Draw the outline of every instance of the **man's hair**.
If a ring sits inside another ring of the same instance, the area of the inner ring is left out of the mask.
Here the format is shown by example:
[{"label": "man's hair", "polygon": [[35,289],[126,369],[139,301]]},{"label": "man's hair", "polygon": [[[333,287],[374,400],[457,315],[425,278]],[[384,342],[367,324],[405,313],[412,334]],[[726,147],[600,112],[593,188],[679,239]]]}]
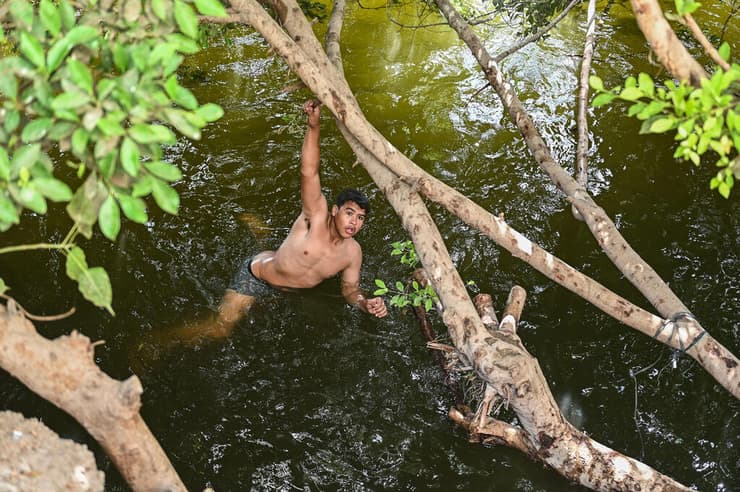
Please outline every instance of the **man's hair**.
[{"label": "man's hair", "polygon": [[338,208],[341,208],[343,204],[350,201],[355,202],[358,206],[364,210],[366,215],[370,215],[370,205],[368,200],[366,196],[361,192],[355,189],[344,189],[336,198],[336,204]]}]

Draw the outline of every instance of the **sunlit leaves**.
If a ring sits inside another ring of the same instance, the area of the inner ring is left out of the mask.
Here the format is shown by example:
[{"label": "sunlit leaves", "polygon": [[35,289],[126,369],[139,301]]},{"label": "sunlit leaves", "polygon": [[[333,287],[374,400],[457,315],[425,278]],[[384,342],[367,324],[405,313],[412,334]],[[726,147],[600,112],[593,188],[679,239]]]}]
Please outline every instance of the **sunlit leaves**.
[{"label": "sunlit leaves", "polygon": [[[664,133],[675,130],[675,140],[679,143],[673,156],[700,165],[703,157],[711,150],[716,157],[715,165],[721,169],[710,182],[710,189],[716,189],[724,198],[728,197],[733,187],[736,174],[740,174],[731,163],[737,162],[737,157],[731,161],[733,155],[737,156],[740,145],[740,129],[738,125],[738,103],[734,94],[740,81],[740,66],[733,64],[728,71],[718,67],[711,77],[702,80],[700,89],[683,83],[677,84],[667,79],[662,86],[656,84],[648,74],[640,73],[637,78],[629,77],[624,81],[624,87],[605,88],[602,80],[596,76],[590,76],[589,86],[597,93],[592,102],[593,107],[599,107],[617,100],[629,102],[628,115],[643,121],[640,133]],[[729,57],[729,48],[722,48]]]},{"label": "sunlit leaves", "polygon": [[178,26],[183,33],[191,38],[196,39],[198,32],[198,19],[192,7],[188,4],[181,0],[174,0],[174,14]]},{"label": "sunlit leaves", "polygon": [[199,13],[206,16],[214,16],[221,17],[226,16],[226,12],[222,4],[217,0],[195,0],[195,5]]},{"label": "sunlit leaves", "polygon": [[101,206],[99,212],[98,222],[101,230],[106,237],[112,241],[116,239],[121,227],[120,218],[120,211],[115,199],[110,193]]}]

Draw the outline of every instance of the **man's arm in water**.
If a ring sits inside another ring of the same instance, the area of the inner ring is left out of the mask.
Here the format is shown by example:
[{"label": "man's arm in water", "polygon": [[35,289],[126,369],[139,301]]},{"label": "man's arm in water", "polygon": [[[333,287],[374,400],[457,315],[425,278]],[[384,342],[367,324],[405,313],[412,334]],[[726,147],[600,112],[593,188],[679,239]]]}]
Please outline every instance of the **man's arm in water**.
[{"label": "man's arm in water", "polygon": [[342,272],[341,286],[342,294],[348,304],[356,306],[365,312],[380,318],[387,316],[387,310],[384,301],[381,297],[375,297],[368,300],[359,285],[360,277],[360,269],[362,260],[361,251],[358,251],[358,255],[354,258],[349,267]]},{"label": "man's arm in water", "polygon": [[307,127],[302,148],[301,161],[301,189],[302,213],[309,219],[329,213],[326,199],[321,190],[319,174],[320,158],[319,142],[320,132],[320,102],[316,100],[310,100],[303,104],[303,110],[307,115]]}]

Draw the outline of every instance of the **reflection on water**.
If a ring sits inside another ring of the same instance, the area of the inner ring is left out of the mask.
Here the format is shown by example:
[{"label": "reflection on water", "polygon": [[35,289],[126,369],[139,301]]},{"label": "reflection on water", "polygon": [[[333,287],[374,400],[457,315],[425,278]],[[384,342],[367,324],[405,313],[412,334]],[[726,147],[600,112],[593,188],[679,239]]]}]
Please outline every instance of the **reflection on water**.
[{"label": "reflection on water", "polygon": [[[203,72],[187,82],[200,100],[221,103],[227,114],[196,143],[183,142],[169,149],[169,158],[184,169],[185,178],[176,185],[183,201],[178,218],[153,211],[146,227],[126,224],[116,245],[98,237],[86,245],[91,264],[106,264],[114,285],[115,319],[79,300],[62,273],[63,261],[53,254],[31,254],[20,261],[0,257],[1,272],[23,304],[36,312],[62,311],[74,300],[79,313],[64,322],[38,326],[45,335],[54,336],[77,329],[108,342],[96,352],[101,366],[118,378],[138,373],[145,387],[143,415],[192,491],[211,485],[217,490],[420,490],[577,490],[553,473],[510,450],[468,444],[465,434],[446,419],[451,400],[408,313],[393,310],[387,319],[374,320],[344,305],[335,279],[303,294],[285,294],[259,302],[228,338],[187,344],[165,337],[168,330],[212,315],[231,277],[246,256],[278,246],[299,210],[298,162],[302,138],[285,125],[309,93],[279,91],[296,80],[254,34],[244,34],[233,46],[212,48],[191,62]],[[597,439],[701,490],[730,490],[737,487],[738,404],[691,360],[680,356],[673,368],[671,351],[622,326],[551,282],[454,218],[431,207],[462,276],[493,295],[499,310],[514,282],[525,287],[529,295],[520,332],[528,349],[537,357],[559,403],[571,422]],[[418,164],[454,186],[560,257],[638,303],[641,299],[597,249],[590,233],[572,218],[566,202],[535,164],[492,91],[478,91],[484,85],[474,60],[447,30],[409,32],[385,25],[383,12],[352,7],[343,39],[346,69],[368,118]],[[590,188],[636,250],[660,272],[712,334],[737,354],[739,350],[740,270],[740,227],[735,201],[722,201],[704,188],[713,170],[695,169],[671,160],[670,142],[644,138],[619,109],[606,108],[593,114]],[[560,163],[570,168],[574,153],[573,100],[583,12],[545,42],[513,55],[503,66],[519,79],[516,88]],[[327,194],[349,186],[361,187],[372,199],[374,212],[359,238],[365,252],[363,282],[370,289],[374,278],[398,279],[407,272],[389,256],[389,243],[404,238],[399,222],[353,157],[326,114],[322,135],[322,184]],[[610,41],[623,36],[643,45],[630,23],[602,32],[594,69],[616,79],[644,62],[641,51]],[[59,424],[57,431],[95,446],[71,420],[7,377],[0,384],[6,407]],[[62,238],[68,226],[58,210],[14,230],[16,242]],[[110,491],[126,488],[97,447]],[[499,44],[508,44],[512,32],[492,33]]]}]

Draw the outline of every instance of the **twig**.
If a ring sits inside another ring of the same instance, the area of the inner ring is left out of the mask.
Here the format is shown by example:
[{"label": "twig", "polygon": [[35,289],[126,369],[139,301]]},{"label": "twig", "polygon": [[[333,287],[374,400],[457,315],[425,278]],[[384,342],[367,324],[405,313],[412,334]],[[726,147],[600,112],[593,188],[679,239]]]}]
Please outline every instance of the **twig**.
[{"label": "twig", "polygon": [[718,52],[714,46],[708,40],[696,22],[691,14],[685,14],[684,19],[692,34],[700,43],[706,52],[714,62],[718,64],[722,69],[726,71],[730,69],[730,65],[720,57]]},{"label": "twig", "polygon": [[4,294],[0,294],[0,297],[5,299],[10,302],[12,301],[16,306],[19,311],[23,313],[26,318],[36,321],[55,321],[67,318],[76,312],[76,308],[74,307],[63,313],[55,315],[35,315],[31,313],[26,310],[13,298]]}]

